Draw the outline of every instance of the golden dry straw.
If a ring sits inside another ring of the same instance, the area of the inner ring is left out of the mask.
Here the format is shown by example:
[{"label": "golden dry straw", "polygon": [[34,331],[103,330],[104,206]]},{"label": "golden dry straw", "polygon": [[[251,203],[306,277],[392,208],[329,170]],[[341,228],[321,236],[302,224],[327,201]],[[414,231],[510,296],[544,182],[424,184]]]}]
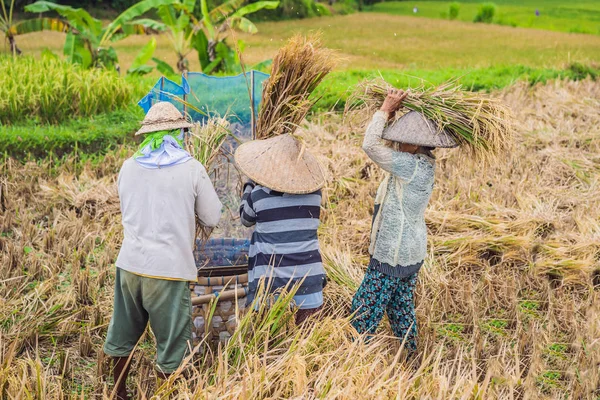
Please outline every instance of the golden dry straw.
[{"label": "golden dry straw", "polygon": [[290,38],[285,46],[281,48],[274,59],[270,76],[264,84],[261,105],[257,122],[256,139],[264,139],[281,134],[292,134],[305,117],[318,98],[310,96],[324,78],[336,65],[335,53],[323,46],[320,36],[316,34],[306,37],[298,34]]},{"label": "golden dry straw", "polygon": [[[195,124],[190,130],[185,144],[186,150],[204,166],[208,173],[217,167],[214,165],[219,156],[223,154],[223,146],[225,142],[230,135],[229,126],[229,122],[224,118],[219,118],[215,117],[209,119],[205,122],[201,124]],[[196,227],[196,237],[199,237],[204,242],[211,236],[212,229],[203,227],[198,221]]]},{"label": "golden dry straw", "polygon": [[[408,90],[409,94],[402,104],[402,111],[417,111],[435,123],[439,129],[448,132],[466,152],[474,158],[479,160],[488,161],[504,153],[510,148],[513,136],[513,117],[508,107],[499,99],[484,93],[467,91],[463,90],[455,79],[436,87],[424,86]],[[358,110],[370,115],[382,105],[388,91],[392,86],[382,79],[364,80],[358,87],[347,104],[348,110]],[[397,113],[396,118],[401,117],[404,113]]]},{"label": "golden dry straw", "polygon": [[[340,118],[332,114],[306,124],[295,134],[305,139],[308,148],[316,148],[332,179],[324,195],[323,215],[319,238],[329,282],[324,291],[325,315],[299,329],[294,326],[289,309],[289,293],[271,308],[239,316],[237,333],[219,351],[209,352],[205,343],[170,380],[156,380],[152,335],[148,333],[134,352],[129,387],[133,398],[350,399],[461,398],[504,399],[527,398],[594,398],[600,383],[600,322],[597,317],[600,307],[600,155],[600,81],[556,82],[532,87],[525,81],[499,94],[510,106],[520,123],[514,151],[485,174],[466,164],[467,153],[442,149],[437,153],[436,186],[425,216],[429,232],[429,254],[416,288],[416,309],[419,337],[418,365],[404,360],[387,322],[369,343],[359,339],[348,321],[350,303],[367,265],[373,198],[383,174],[360,149],[362,138],[340,123]],[[110,372],[102,348],[113,307],[114,265],[123,237],[115,179],[124,160],[135,150],[132,146],[114,150],[96,160],[73,156],[60,160],[48,158],[24,163],[5,157],[0,164],[6,210],[0,213],[0,380],[3,398],[63,399],[79,395],[109,400],[112,380],[101,379],[102,372]]]},{"label": "golden dry straw", "polygon": [[212,118],[201,124],[195,124],[190,130],[185,144],[186,150],[204,166],[210,172],[214,162],[222,152],[223,145],[230,134],[229,127],[229,122],[224,118]]}]

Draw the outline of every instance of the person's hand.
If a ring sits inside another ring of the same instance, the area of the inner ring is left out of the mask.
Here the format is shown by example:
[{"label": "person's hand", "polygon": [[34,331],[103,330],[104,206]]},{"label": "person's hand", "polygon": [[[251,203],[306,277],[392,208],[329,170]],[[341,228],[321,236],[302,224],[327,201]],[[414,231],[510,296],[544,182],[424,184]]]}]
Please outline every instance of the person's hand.
[{"label": "person's hand", "polygon": [[254,188],[255,187],[255,183],[251,180],[248,180],[243,186],[243,193],[247,192],[251,192]]},{"label": "person's hand", "polygon": [[408,92],[403,91],[398,89],[390,88],[386,97],[380,109],[382,111],[386,112],[390,114],[394,114],[401,106],[404,99],[408,96]]}]

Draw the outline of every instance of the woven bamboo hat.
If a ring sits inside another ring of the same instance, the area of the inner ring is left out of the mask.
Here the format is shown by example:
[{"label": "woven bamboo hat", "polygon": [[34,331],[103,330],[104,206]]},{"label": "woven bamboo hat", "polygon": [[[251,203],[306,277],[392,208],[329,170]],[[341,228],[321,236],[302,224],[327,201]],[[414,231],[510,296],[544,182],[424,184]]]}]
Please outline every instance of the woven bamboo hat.
[{"label": "woven bamboo hat", "polygon": [[456,140],[444,130],[439,130],[435,123],[425,118],[422,114],[415,111],[410,111],[385,129],[382,137],[387,140],[427,147],[444,148],[450,148],[459,146]]},{"label": "woven bamboo hat", "polygon": [[255,182],[272,190],[290,194],[301,194],[312,193],[323,187],[325,183],[325,177],[322,169],[317,159],[305,149],[303,144],[289,134],[284,134],[267,139],[250,141],[239,146],[234,155],[235,161],[242,172]]},{"label": "woven bamboo hat", "polygon": [[182,128],[188,128],[192,127],[192,124],[188,122],[178,109],[171,102],[156,102],[149,110],[142,122],[142,127],[137,131],[135,135],[138,135],[155,132],[166,130],[170,130]]}]

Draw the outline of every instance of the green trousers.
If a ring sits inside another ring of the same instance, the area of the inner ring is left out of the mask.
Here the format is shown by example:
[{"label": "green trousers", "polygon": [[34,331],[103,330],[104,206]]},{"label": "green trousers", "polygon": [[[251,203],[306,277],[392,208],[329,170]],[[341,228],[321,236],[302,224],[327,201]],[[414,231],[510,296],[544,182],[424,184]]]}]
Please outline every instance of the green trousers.
[{"label": "green trousers", "polygon": [[131,353],[145,330],[148,322],[156,338],[157,344],[157,366],[163,373],[171,373],[177,369],[186,355],[191,350],[192,310],[189,286],[188,282],[145,277],[117,268],[116,275],[113,316],[109,325],[104,351],[108,355],[114,357],[128,357]]}]

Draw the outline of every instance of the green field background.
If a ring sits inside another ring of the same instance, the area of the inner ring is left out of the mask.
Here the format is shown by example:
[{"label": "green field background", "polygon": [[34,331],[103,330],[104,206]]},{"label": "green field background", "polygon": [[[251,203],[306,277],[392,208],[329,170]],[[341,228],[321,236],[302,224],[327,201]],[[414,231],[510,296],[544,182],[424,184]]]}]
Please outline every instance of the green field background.
[{"label": "green field background", "polygon": [[[492,3],[497,4],[497,11],[494,19],[495,23],[531,28],[577,33],[600,34],[600,1],[594,0],[579,0],[568,2],[560,0],[497,0]],[[399,2],[386,2],[378,3],[367,10],[378,12],[399,15],[411,15],[430,18],[447,18],[450,1],[403,1]],[[460,11],[457,19],[461,21],[473,21],[482,1],[472,0],[457,1],[460,5]],[[413,7],[418,7],[418,13],[413,13]],[[535,15],[536,8],[540,13],[539,17]]]}]

